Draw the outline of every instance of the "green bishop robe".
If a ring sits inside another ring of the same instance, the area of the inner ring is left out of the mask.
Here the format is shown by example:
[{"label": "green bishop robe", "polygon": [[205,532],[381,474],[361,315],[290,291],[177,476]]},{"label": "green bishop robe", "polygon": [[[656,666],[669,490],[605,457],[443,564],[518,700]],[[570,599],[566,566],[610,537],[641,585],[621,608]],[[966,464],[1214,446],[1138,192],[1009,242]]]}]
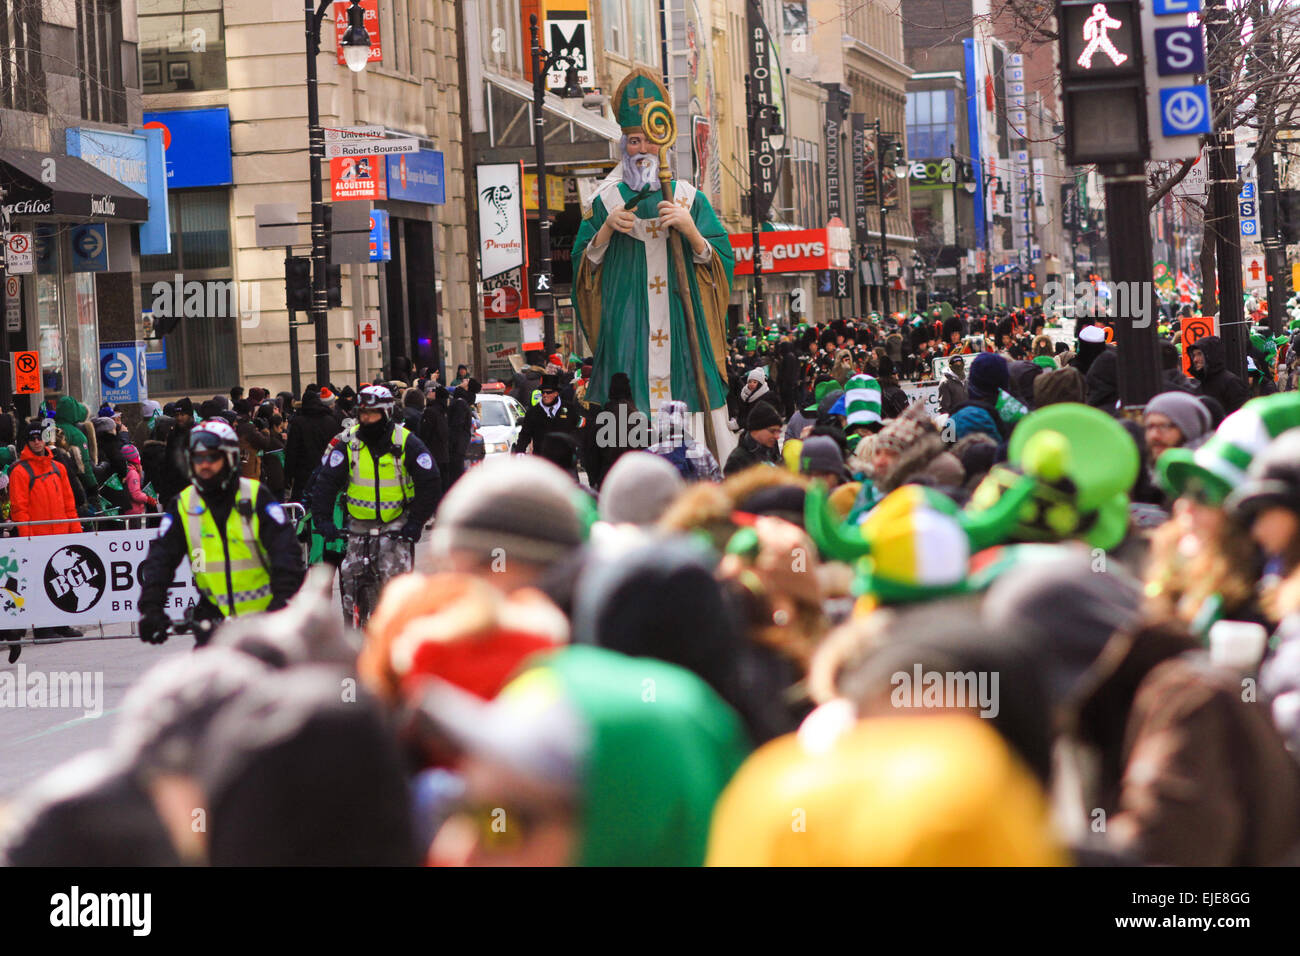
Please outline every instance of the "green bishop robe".
[{"label": "green bishop robe", "polygon": [[602,251],[587,248],[607,219],[609,210],[623,205],[637,193],[614,176],[600,186],[582,223],[573,246],[575,308],[586,338],[593,347],[594,364],[586,395],[588,402],[605,403],[611,376],[621,371],[628,375],[637,407],[655,413],[666,398],[684,401],[691,412],[701,412],[683,306],[668,235],[681,244],[708,390],[708,409],[726,408],[726,312],[733,278],[734,256],[728,236],[706,197],[687,182],[671,181],[675,202],[686,207],[709,246],[699,258],[679,231],[656,225],[661,192],[657,191],[636,206],[637,223],[631,235],[615,232]]}]

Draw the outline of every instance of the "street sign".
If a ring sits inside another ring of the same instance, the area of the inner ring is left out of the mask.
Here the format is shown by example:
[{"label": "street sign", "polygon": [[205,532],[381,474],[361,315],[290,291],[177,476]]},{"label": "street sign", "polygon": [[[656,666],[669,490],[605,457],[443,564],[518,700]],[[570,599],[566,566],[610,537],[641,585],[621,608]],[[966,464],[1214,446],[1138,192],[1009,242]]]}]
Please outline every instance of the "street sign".
[{"label": "street sign", "polygon": [[1263,255],[1245,255],[1242,259],[1242,266],[1243,286],[1247,291],[1258,292],[1266,291],[1267,281],[1265,261]]},{"label": "street sign", "polygon": [[6,271],[10,274],[16,275],[33,273],[34,269],[33,233],[9,233],[5,248]]},{"label": "street sign", "polygon": [[1207,195],[1208,171],[1208,160],[1203,148],[1201,153],[1184,178],[1174,189],[1175,195],[1187,198],[1202,198]]},{"label": "street sign", "polygon": [[1202,83],[1189,83],[1192,78],[1206,72],[1204,27],[1200,25],[1189,26],[1187,14],[1199,10],[1200,0],[1158,0],[1144,8],[1141,18],[1142,47],[1150,52],[1145,61],[1146,114],[1151,160],[1179,160],[1196,155],[1200,148],[1199,135],[1211,132],[1211,108],[1208,86]]},{"label": "street sign", "polygon": [[19,351],[11,353],[11,365],[13,372],[13,394],[40,394],[42,390],[39,360],[39,353],[35,351]]},{"label": "street sign", "polygon": [[5,276],[5,327],[8,332],[17,332],[21,330],[21,280],[16,276]]},{"label": "street sign", "polygon": [[330,143],[361,138],[371,138],[382,139],[386,137],[386,129],[381,126],[354,126],[350,127],[323,127],[325,143]]},{"label": "street sign", "polygon": [[363,350],[378,350],[380,346],[380,338],[378,330],[378,320],[373,318],[363,318],[358,320],[358,347]]},{"label": "street sign", "polygon": [[418,140],[414,138],[400,138],[386,139],[362,138],[361,139],[345,140],[326,144],[325,153],[327,159],[347,157],[412,153],[419,152]]},{"label": "street sign", "polygon": [[1180,27],[1158,28],[1154,30],[1156,63],[1158,76],[1197,74],[1205,73],[1205,46],[1203,29],[1200,25],[1193,27]]},{"label": "street sign", "polygon": [[300,225],[297,220],[297,212],[296,205],[292,203],[266,203],[255,205],[255,239],[257,246],[264,248],[291,246],[298,242]]},{"label": "street sign", "polygon": [[1161,115],[1161,135],[1167,137],[1208,134],[1212,131],[1208,86],[1202,85],[1181,87],[1167,87],[1159,91]]},{"label": "street sign", "polygon": [[1237,178],[1243,183],[1237,198],[1241,236],[1252,239],[1260,235],[1260,230],[1257,188],[1258,190],[1256,166],[1249,158],[1252,147],[1248,146],[1238,151]]}]

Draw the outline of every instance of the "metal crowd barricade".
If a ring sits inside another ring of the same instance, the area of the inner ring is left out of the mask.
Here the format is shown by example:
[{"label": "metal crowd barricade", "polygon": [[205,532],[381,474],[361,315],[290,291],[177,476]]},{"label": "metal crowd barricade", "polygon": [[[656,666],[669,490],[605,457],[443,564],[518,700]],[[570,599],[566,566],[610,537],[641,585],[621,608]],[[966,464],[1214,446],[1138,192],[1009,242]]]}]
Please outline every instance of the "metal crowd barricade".
[{"label": "metal crowd barricade", "polygon": [[[107,634],[103,622],[80,622],[80,625],[90,624],[97,629],[98,634],[85,634],[78,636],[35,637],[35,631],[27,632],[32,626],[28,625],[22,638],[14,641],[0,639],[0,648],[11,643],[27,646],[107,640],[139,639],[138,618],[132,621],[110,622],[109,627],[127,626],[128,632],[121,634]],[[100,530],[145,530],[158,527],[163,516],[161,512],[133,515],[98,515],[73,519],[82,525],[83,533],[95,533]],[[0,521],[0,543],[5,538],[22,537],[16,533],[18,528],[68,524],[70,519],[45,519],[21,522]],[[296,527],[305,514],[305,508],[301,503],[287,502],[281,504],[290,523]],[[300,545],[305,557],[306,545]],[[42,629],[58,625],[41,625]],[[99,527],[111,523],[109,528]]]}]

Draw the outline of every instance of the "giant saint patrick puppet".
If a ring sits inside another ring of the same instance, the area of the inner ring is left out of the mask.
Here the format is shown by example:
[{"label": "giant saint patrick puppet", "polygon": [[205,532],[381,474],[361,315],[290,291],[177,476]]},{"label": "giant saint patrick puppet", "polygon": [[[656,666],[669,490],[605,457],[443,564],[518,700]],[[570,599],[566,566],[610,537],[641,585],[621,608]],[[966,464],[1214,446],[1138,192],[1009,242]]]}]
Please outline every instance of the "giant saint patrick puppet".
[{"label": "giant saint patrick puppet", "polygon": [[614,99],[616,118],[623,131],[621,161],[594,193],[573,246],[575,307],[588,342],[593,344],[594,365],[586,395],[589,402],[606,402],[611,376],[626,372],[637,407],[655,416],[666,399],[686,402],[695,439],[708,443],[722,462],[736,442],[727,428],[725,319],[735,261],[727,235],[704,193],[660,170],[661,148],[675,136],[667,94],[657,77],[638,69],[621,82]]}]

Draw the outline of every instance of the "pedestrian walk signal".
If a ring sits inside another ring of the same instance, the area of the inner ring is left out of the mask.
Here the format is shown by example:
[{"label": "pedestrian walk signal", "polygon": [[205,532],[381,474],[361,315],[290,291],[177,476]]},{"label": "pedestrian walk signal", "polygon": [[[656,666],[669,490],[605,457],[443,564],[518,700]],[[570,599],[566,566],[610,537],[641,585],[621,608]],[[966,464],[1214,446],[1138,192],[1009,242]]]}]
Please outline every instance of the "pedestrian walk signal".
[{"label": "pedestrian walk signal", "polygon": [[1103,162],[1127,162],[1143,160],[1148,152],[1142,37],[1138,0],[1062,0],[1056,5],[1065,120],[1066,162],[1073,165]]}]

